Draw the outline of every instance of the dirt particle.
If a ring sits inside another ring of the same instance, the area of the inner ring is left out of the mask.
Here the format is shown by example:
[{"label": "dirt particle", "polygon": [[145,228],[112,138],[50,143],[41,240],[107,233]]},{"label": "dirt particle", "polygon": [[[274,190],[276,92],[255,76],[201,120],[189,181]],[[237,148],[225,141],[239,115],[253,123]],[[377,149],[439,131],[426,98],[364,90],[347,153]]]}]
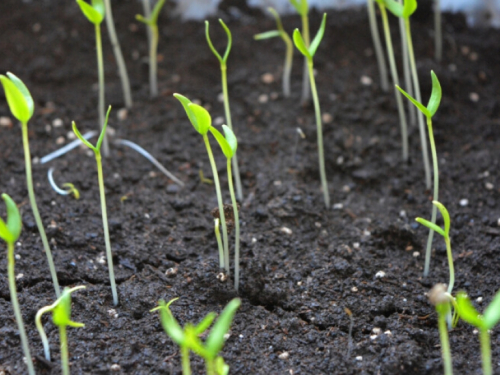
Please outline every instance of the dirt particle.
[{"label": "dirt particle", "polygon": [[351,291],[355,293],[358,292],[358,288],[357,287],[353,287],[352,286]]},{"label": "dirt particle", "polygon": [[488,190],[493,190],[494,186],[492,183],[488,182],[485,183],[485,188]]},{"label": "dirt particle", "polygon": [[65,141],[65,137],[63,136],[58,137],[56,140],[56,144],[58,145],[62,145]]},{"label": "dirt particle", "polygon": [[12,121],[9,117],[5,116],[1,116],[0,119],[0,126],[3,127],[12,127]]},{"label": "dirt particle", "polygon": [[289,235],[293,234],[293,232],[290,228],[286,227],[281,227],[280,230],[280,232],[285,233],[283,234]]},{"label": "dirt particle", "polygon": [[460,206],[464,207],[468,205],[469,202],[468,199],[461,199],[459,202]]},{"label": "dirt particle", "polygon": [[109,317],[116,319],[119,316],[115,309],[109,309],[107,312]]},{"label": "dirt particle", "polygon": [[117,117],[119,121],[124,121],[128,116],[128,110],[126,108],[122,108],[117,111]]},{"label": "dirt particle", "polygon": [[274,82],[275,79],[274,78],[273,74],[269,73],[266,73],[261,76],[261,81],[266,84],[270,84]]},{"label": "dirt particle", "polygon": [[283,360],[287,360],[289,357],[289,353],[285,351],[286,352],[284,352],[280,354],[279,354],[278,358]]},{"label": "dirt particle", "polygon": [[413,253],[413,257],[417,258],[418,257],[420,256],[420,252],[416,251],[414,252]]},{"label": "dirt particle", "polygon": [[386,275],[387,274],[383,271],[378,271],[375,276],[375,278],[384,278]]},{"label": "dirt particle", "polygon": [[259,103],[264,104],[268,102],[269,100],[269,96],[266,94],[261,94],[260,96],[259,94],[258,101]]},{"label": "dirt particle", "polygon": [[165,271],[165,275],[168,277],[174,277],[176,276],[178,272],[178,268],[174,267],[176,268],[171,267],[173,268],[170,268]]},{"label": "dirt particle", "polygon": [[118,364],[113,364],[112,366],[111,364],[110,370],[114,372],[117,372],[121,370],[121,366]]},{"label": "dirt particle", "polygon": [[354,359],[356,359],[356,361],[362,361],[363,359],[363,357],[362,356],[358,356]]},{"label": "dirt particle", "polygon": [[368,77],[370,76],[363,75],[360,79],[361,84],[365,86],[371,86],[373,82],[372,78]]},{"label": "dirt particle", "polygon": [[18,273],[20,274],[17,274],[15,278],[17,279],[15,280],[18,280],[24,277],[24,274],[22,273]]},{"label": "dirt particle", "polygon": [[469,99],[473,102],[475,103],[479,101],[480,98],[478,93],[474,92],[471,92],[469,95]]}]

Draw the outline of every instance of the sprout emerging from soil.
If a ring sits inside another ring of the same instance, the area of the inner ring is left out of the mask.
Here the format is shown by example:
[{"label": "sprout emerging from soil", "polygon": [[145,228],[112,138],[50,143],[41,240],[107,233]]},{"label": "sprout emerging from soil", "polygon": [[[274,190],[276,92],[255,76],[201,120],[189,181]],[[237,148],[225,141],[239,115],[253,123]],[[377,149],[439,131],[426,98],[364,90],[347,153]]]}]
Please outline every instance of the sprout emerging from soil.
[{"label": "sprout emerging from soil", "polygon": [[151,39],[149,43],[149,71],[150,93],[151,97],[154,98],[158,96],[157,77],[157,50],[159,38],[159,34],[157,22],[158,20],[159,14],[166,0],[159,0],[154,7],[152,12],[150,16],[136,15],[136,19],[141,22],[145,23],[150,31]]},{"label": "sprout emerging from soil", "polygon": [[[212,52],[216,56],[220,63],[222,79],[222,85],[226,122],[230,129],[233,130],[232,123],[229,101],[227,78],[227,61],[232,45],[232,36],[230,30],[223,21],[219,19],[221,25],[227,34],[228,42],[224,55],[222,57],[217,51],[211,41],[209,34],[209,22],[205,21],[206,28],[205,30],[207,42]],[[237,198],[241,201],[243,197],[240,173],[236,153],[232,159],[236,189]]]},{"label": "sprout emerging from soil", "polygon": [[54,324],[59,327],[60,339],[60,346],[62,370],[63,375],[69,375],[69,361],[67,335],[66,330],[68,326],[77,328],[84,327],[84,323],[79,323],[71,321],[71,293],[86,288],[85,286],[78,286],[73,288],[65,288],[60,298],[55,301],[52,305],[41,308],[36,315],[35,322],[43,343],[45,358],[50,362],[50,349],[47,337],[44,331],[41,318],[44,313],[52,312],[52,319]]},{"label": "sprout emerging from soil", "polygon": [[435,306],[438,317],[438,326],[440,335],[441,347],[445,375],[451,375],[453,374],[448,331],[446,325],[446,318],[450,313],[450,304],[453,300],[453,298],[446,290],[446,285],[442,284],[436,284],[431,290],[428,295],[430,302]]},{"label": "sprout emerging from soil", "polygon": [[297,28],[293,34],[293,38],[295,45],[300,52],[304,55],[307,60],[308,69],[312,95],[314,104],[317,129],[317,139],[320,173],[321,181],[325,204],[328,209],[330,205],[330,202],[327,179],[326,177],[324,152],[321,113],[313,70],[313,58],[324,35],[326,24],[326,13],[325,13],[320,27],[314,39],[308,48],[301,33]]},{"label": "sprout emerging from soil", "polygon": [[32,359],[29,348],[28,340],[23,322],[16,291],[15,266],[14,246],[21,233],[22,225],[21,217],[18,209],[11,197],[6,194],[2,194],[2,198],[5,203],[7,211],[7,222],[4,222],[0,217],[0,238],[4,240],[7,244],[8,272],[8,278],[11,301],[20,336],[23,353],[26,360],[29,375],[34,375],[35,373]]},{"label": "sprout emerging from soil", "polygon": [[293,56],[293,43],[289,35],[284,29],[279,15],[275,9],[269,6],[268,10],[273,16],[276,20],[277,30],[273,30],[258,34],[257,33],[254,37],[255,40],[262,40],[277,37],[281,37],[286,45],[286,52],[283,73],[283,94],[286,98],[290,96],[290,77],[292,68]]},{"label": "sprout emerging from soil", "polygon": [[480,333],[480,337],[482,360],[482,369],[484,375],[491,375],[492,373],[491,357],[490,336],[489,331],[497,324],[500,319],[500,290],[495,296],[490,304],[486,309],[482,315],[475,309],[466,293],[464,292],[459,292],[456,299],[456,307],[459,315],[463,320],[477,328]]},{"label": "sprout emerging from soil", "polygon": [[177,344],[181,347],[181,351],[183,375],[191,375],[189,359],[189,353],[190,349],[205,360],[207,375],[221,375],[228,374],[229,367],[218,354],[224,345],[225,337],[229,330],[236,312],[242,301],[238,298],[231,300],[221,313],[208,335],[204,345],[199,338],[209,327],[217,315],[211,311],[199,324],[195,326],[191,323],[187,323],[183,330],[170,311],[169,306],[176,298],[167,303],[160,301],[160,306],[150,311],[160,310],[160,317],[163,328],[169,337]]},{"label": "sprout emerging from soil", "polygon": [[370,29],[373,42],[378,65],[381,84],[382,91],[388,92],[388,81],[386,63],[384,55],[382,49],[377,23],[375,8],[374,4],[374,0],[367,0],[367,7],[369,19]]},{"label": "sprout emerging from soil", "polygon": [[82,142],[94,152],[97,166],[101,205],[103,227],[105,238],[106,253],[111,287],[112,291],[114,306],[118,305],[118,297],[115,280],[113,263],[108,224],[104,180],[102,168],[102,158],[100,150],[104,139],[104,135],[108,124],[109,115],[111,110],[111,105],[108,109],[105,120],[104,125],[96,145],[95,147],[87,140],[83,137],[77,128],[76,123],[72,121],[72,127],[75,134]]},{"label": "sprout emerging from soil", "polygon": [[[398,86],[396,86],[426,117],[427,121],[429,140],[431,146],[431,150],[433,163],[434,185],[433,200],[439,201],[439,172],[437,155],[433,132],[432,118],[438,110],[442,97],[442,91],[440,83],[437,77],[433,71],[431,71],[432,85],[432,92],[427,106],[424,106],[420,100],[412,97]],[[427,276],[429,272],[431,251],[433,236],[435,232],[431,229],[429,233],[426,250],[425,264],[424,271],[424,276]],[[436,224],[437,206],[433,205],[431,220],[432,224]]]},{"label": "sprout emerging from soil", "polygon": [[219,251],[219,266],[221,269],[224,268],[224,254],[223,245],[220,233],[219,225],[220,219],[218,218],[214,218],[214,230],[216,237],[217,242]]},{"label": "sprout emerging from soil", "polygon": [[35,196],[33,184],[31,164],[31,157],[29,145],[28,130],[28,122],[34,114],[34,101],[29,91],[23,82],[16,76],[8,71],[7,76],[0,75],[0,81],[3,86],[9,107],[14,117],[22,123],[22,134],[26,174],[26,180],[31,208],[39,231],[45,253],[46,253],[52,279],[57,298],[60,296],[60,288],[50,248],[42,221],[38,209]]},{"label": "sprout emerging from soil", "polygon": [[[301,34],[303,38],[304,44],[307,49],[310,45],[310,37],[309,24],[308,13],[309,9],[307,0],[289,0],[294,7],[297,11],[301,18],[302,25],[302,29]],[[311,82],[310,83],[309,68],[309,62],[307,56],[304,57],[303,74],[302,91],[301,102],[303,105],[307,104],[310,98],[310,94],[309,90]]]}]

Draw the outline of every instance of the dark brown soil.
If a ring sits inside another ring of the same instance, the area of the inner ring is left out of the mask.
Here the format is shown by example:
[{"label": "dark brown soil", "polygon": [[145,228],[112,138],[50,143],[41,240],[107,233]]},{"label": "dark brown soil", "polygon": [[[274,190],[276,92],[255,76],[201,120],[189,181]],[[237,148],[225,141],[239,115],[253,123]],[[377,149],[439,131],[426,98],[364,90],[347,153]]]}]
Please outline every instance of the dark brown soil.
[{"label": "dark brown soil", "polygon": [[[280,76],[284,52],[281,40],[254,42],[252,35],[273,28],[273,22],[255,11],[225,7],[220,13],[234,34],[234,46],[229,61],[229,88],[245,197],[241,203],[242,257],[241,305],[222,353],[234,374],[442,374],[436,315],[425,294],[433,284],[449,280],[443,240],[435,238],[430,278],[422,279],[423,253],[428,231],[414,222],[415,216],[431,217],[431,194],[425,189],[417,128],[411,130],[411,164],[401,163],[399,126],[393,93],[380,92],[365,11],[329,12],[327,32],[315,59],[322,112],[332,115],[333,121],[324,125],[327,170],[334,209],[325,210],[320,189],[313,108],[298,106],[301,80],[301,59],[296,52],[293,74],[293,98],[282,98]],[[133,19],[142,10],[138,1],[120,1],[114,5],[116,24],[131,78],[135,103],[125,120],[119,121],[116,116],[123,103],[113,55],[104,30],[107,102],[114,107],[111,124],[117,136],[141,144],[187,184],[180,189],[134,151],[115,145],[104,165],[113,252],[121,305],[113,308],[106,264],[101,263],[105,252],[94,158],[81,148],[50,163],[58,183],[72,182],[81,190],[81,200],[55,194],[45,177],[49,165],[34,164],[37,199],[52,246],[60,282],[64,286],[86,285],[87,289],[74,294],[73,319],[87,326],[69,331],[71,369],[73,374],[108,374],[116,363],[124,374],[180,374],[180,351],[163,332],[157,314],[148,312],[162,299],[180,298],[171,309],[180,323],[197,322],[210,311],[219,312],[236,293],[217,279],[218,262],[211,210],[217,205],[213,186],[200,183],[199,170],[212,177],[205,148],[172,93],[179,92],[206,105],[214,119],[223,115],[219,68],[204,39],[204,24],[161,18],[159,78],[160,98],[148,99],[145,28]],[[423,98],[429,97],[431,68],[442,82],[444,98],[434,123],[440,167],[441,198],[451,213],[457,290],[465,289],[474,300],[483,296],[482,310],[500,287],[499,166],[500,31],[488,29],[468,29],[462,16],[445,15],[445,61],[434,63],[430,12],[420,9],[413,24]],[[73,2],[55,0],[26,3],[15,0],[0,1],[0,72],[11,71],[23,79],[36,99],[36,113],[29,126],[32,153],[37,159],[61,146],[56,141],[67,141],[73,119],[83,131],[96,130],[96,67],[93,29]],[[55,301],[46,260],[27,199],[20,128],[15,125],[0,128],[0,191],[8,193],[21,205],[24,229],[16,250],[19,298],[38,374],[60,374],[58,333],[48,317],[44,320],[51,344],[53,363],[44,363],[41,343],[33,321],[38,309]],[[7,284],[5,257],[0,258],[0,373],[26,374]],[[455,374],[480,374],[479,342],[471,327],[462,322],[450,334]],[[497,329],[491,333],[495,374],[499,374],[500,337]],[[226,38],[215,19],[211,19],[211,36],[220,49]],[[227,204],[229,200],[222,152],[216,152]],[[203,363],[192,354],[193,373],[204,373]],[[286,17],[283,21],[289,30],[300,25],[298,17]],[[348,335],[350,321],[343,308],[353,311],[352,346]],[[321,16],[313,10],[310,29],[317,30]],[[3,96],[0,100],[0,116],[11,116]],[[307,135],[295,148],[297,126]],[[265,73],[271,73],[276,81],[266,85],[260,78]],[[370,87],[360,83],[363,74],[374,79]],[[382,333],[372,340],[373,328],[380,328]],[[52,126],[54,119],[62,119],[63,127]],[[164,273],[172,267],[178,272],[169,277]],[[470,93],[477,93],[479,101],[471,101]],[[386,277],[375,277],[382,270]]]}]

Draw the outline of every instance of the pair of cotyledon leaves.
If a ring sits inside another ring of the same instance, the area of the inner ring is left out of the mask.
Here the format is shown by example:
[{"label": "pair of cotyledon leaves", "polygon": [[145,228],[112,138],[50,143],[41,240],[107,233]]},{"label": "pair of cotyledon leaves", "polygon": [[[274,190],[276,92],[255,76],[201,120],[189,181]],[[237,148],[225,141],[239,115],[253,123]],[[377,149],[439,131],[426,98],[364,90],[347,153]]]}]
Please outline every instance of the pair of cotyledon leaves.
[{"label": "pair of cotyledon leaves", "polygon": [[18,77],[7,71],[7,76],[3,75],[0,75],[0,81],[3,86],[9,107],[14,117],[22,123],[28,123],[34,112],[34,101],[29,91],[23,82]]},{"label": "pair of cotyledon leaves", "polygon": [[432,118],[437,111],[439,107],[441,101],[442,95],[442,89],[439,81],[435,73],[431,70],[432,86],[432,90],[430,98],[427,106],[425,106],[407,93],[407,92],[400,87],[396,85],[399,91],[411,101],[427,118]]},{"label": "pair of cotyledon leaves", "polygon": [[312,60],[316,52],[323,37],[325,32],[326,22],[326,13],[324,13],[320,27],[316,35],[313,40],[308,47],[306,45],[302,36],[301,32],[297,29],[295,29],[293,35],[293,39],[294,43],[297,48],[308,60]]},{"label": "pair of cotyledon leaves", "polygon": [[290,2],[295,8],[299,14],[299,15],[304,16],[306,16],[308,13],[308,4],[307,0],[289,0]]},{"label": "pair of cotyledon leaves", "polygon": [[71,289],[67,287],[63,290],[61,297],[54,303],[52,311],[52,319],[54,324],[59,327],[64,327],[69,326],[77,328],[84,327],[84,323],[73,322],[71,319],[71,293],[77,290],[86,288],[84,286],[78,286]]},{"label": "pair of cotyledon leaves", "polygon": [[289,39],[288,35],[284,29],[282,25],[281,19],[279,15],[275,9],[271,7],[267,7],[268,11],[272,14],[275,19],[277,26],[277,30],[273,30],[257,34],[254,37],[255,40],[262,40],[276,37],[280,36],[284,39],[288,38]]},{"label": "pair of cotyledon leaves", "polygon": [[466,293],[464,292],[459,292],[456,299],[458,313],[463,320],[476,327],[482,330],[490,330],[497,324],[500,319],[500,292],[497,293],[490,304],[486,309],[482,315],[475,309]]},{"label": "pair of cotyledon leaves", "polygon": [[13,244],[19,238],[21,231],[22,227],[22,223],[20,214],[17,206],[10,196],[6,194],[2,194],[2,198],[5,202],[7,213],[7,223],[0,218],[0,236],[3,240],[9,244]]},{"label": "pair of cotyledon leaves", "polygon": [[404,0],[404,5],[395,0],[376,0],[379,4],[383,5],[392,13],[397,17],[399,17],[407,19],[416,11],[417,7],[417,0]]},{"label": "pair of cotyledon leaves", "polygon": [[146,18],[140,14],[136,15],[136,19],[139,21],[144,23],[150,26],[154,26],[157,25],[157,22],[161,8],[162,8],[166,0],[159,0],[155,5],[151,14],[149,18]]},{"label": "pair of cotyledon leaves", "polygon": [[421,218],[416,218],[416,221],[425,226],[433,230],[441,235],[448,240],[449,236],[449,233],[451,221],[448,211],[443,204],[437,201],[431,202],[439,209],[443,218],[444,224],[444,229],[433,223],[425,219]]},{"label": "pair of cotyledon leaves", "polygon": [[82,12],[86,17],[89,21],[95,25],[99,25],[103,20],[105,16],[105,6],[103,0],[91,0],[91,5],[83,0],[76,0]]},{"label": "pair of cotyledon leaves", "polygon": [[189,99],[182,95],[178,94],[174,94],[174,97],[178,99],[182,105],[190,121],[197,132],[204,136],[210,131],[216,139],[220,146],[225,156],[229,159],[233,157],[237,149],[237,139],[232,130],[227,125],[222,125],[225,137],[215,128],[211,125],[212,121],[211,117],[208,111],[201,106],[191,102]]},{"label": "pair of cotyledon leaves", "polygon": [[97,154],[100,152],[100,149],[106,133],[106,131],[108,124],[109,116],[112,108],[113,107],[109,106],[106,114],[105,121],[102,128],[101,133],[96,144],[96,146],[94,146],[86,139],[83,136],[78,129],[75,122],[73,121],[72,123],[72,127],[73,131],[80,141],[83,143]]},{"label": "pair of cotyledon leaves", "polygon": [[205,20],[205,31],[207,42],[209,46],[209,47],[213,53],[217,58],[223,67],[226,63],[231,49],[232,43],[232,35],[229,29],[222,19],[219,19],[219,22],[225,31],[228,39],[228,44],[227,44],[225,52],[223,56],[220,55],[213,45],[213,44],[210,38],[209,31],[209,22]]}]

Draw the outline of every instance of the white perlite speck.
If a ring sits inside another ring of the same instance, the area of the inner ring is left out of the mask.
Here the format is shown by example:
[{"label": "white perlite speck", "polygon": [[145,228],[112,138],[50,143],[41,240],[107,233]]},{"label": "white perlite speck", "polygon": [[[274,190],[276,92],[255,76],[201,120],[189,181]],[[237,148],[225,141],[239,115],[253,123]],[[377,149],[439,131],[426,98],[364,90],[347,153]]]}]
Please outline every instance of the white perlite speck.
[{"label": "white perlite speck", "polygon": [[386,276],[386,273],[383,271],[378,271],[375,276],[375,278],[382,278]]},{"label": "white perlite speck", "polygon": [[459,202],[460,206],[464,207],[468,205],[469,202],[468,199],[461,199]]},{"label": "white perlite speck", "polygon": [[279,357],[279,359],[285,360],[289,358],[289,353],[285,351],[286,352],[281,353],[278,357]]}]

